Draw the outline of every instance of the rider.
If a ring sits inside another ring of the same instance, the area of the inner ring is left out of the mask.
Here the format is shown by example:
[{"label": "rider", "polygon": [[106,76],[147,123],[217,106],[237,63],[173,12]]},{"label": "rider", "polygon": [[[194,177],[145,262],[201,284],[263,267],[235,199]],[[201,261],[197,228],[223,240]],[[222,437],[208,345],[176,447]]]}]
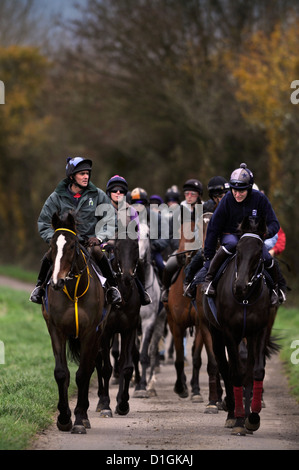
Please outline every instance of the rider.
[{"label": "rider", "polygon": [[220,201],[229,190],[230,187],[229,184],[225,178],[221,176],[213,176],[209,181],[207,186],[208,192],[210,199],[204,203],[203,209],[203,213],[208,212],[214,212]]},{"label": "rider", "polygon": [[[179,215],[181,218],[181,223],[183,222],[184,216],[182,213],[183,210],[191,211],[191,220],[195,221],[196,214],[195,207],[196,204],[202,204],[201,198],[203,193],[203,189],[202,184],[199,180],[195,179],[188,179],[184,184],[183,189],[185,200],[180,204],[180,208]],[[168,301],[168,294],[171,283],[172,277],[179,267],[178,265],[178,261],[176,256],[170,256],[165,266],[163,273],[163,289],[161,299],[164,303]]]},{"label": "rider", "polygon": [[[210,212],[214,212],[221,200],[229,190],[230,186],[226,179],[222,176],[213,176],[209,181],[207,186],[208,192],[210,199],[203,204],[203,213]],[[192,258],[190,262],[187,266],[185,270],[185,276],[183,288],[184,290],[184,296],[194,298],[196,293],[196,285],[193,284],[192,281],[196,273],[203,264],[203,254],[201,248]]]},{"label": "rider", "polygon": [[[125,224],[124,230],[130,230],[129,225],[131,221],[135,221],[133,230],[139,232],[139,219],[137,211],[127,202],[125,197],[128,192],[128,185],[126,179],[119,175],[115,175],[108,180],[106,187],[106,193],[111,198],[112,204],[115,210],[116,214],[124,210],[125,217],[120,216],[118,223],[118,228],[123,221]],[[145,288],[145,277],[143,261],[139,260],[137,271],[136,283],[137,285],[141,300],[141,305],[147,305],[152,302],[150,297]]]},{"label": "rider", "polygon": [[[79,241],[88,247],[91,252],[93,258],[99,267],[109,286],[107,293],[107,299],[109,303],[118,304],[121,300],[121,295],[119,291],[108,260],[104,255],[100,247],[101,243],[112,237],[115,232],[115,214],[111,205],[111,201],[105,193],[94,185],[90,180],[92,165],[92,161],[81,157],[67,158],[66,173],[66,178],[59,183],[55,190],[47,199],[41,211],[38,221],[38,229],[41,236],[44,241],[49,244],[53,235],[54,231],[51,224],[53,215],[56,211],[60,216],[69,211],[73,211],[77,220],[77,229]],[[30,300],[35,303],[41,304],[45,292],[44,287],[49,271],[52,266],[51,253],[51,249],[49,249],[43,258],[36,286],[30,296]],[[106,204],[109,210],[103,212],[103,216],[96,216],[96,208],[101,204]],[[97,224],[100,220],[101,224]]]},{"label": "rider", "polygon": [[[204,248],[204,252],[206,260],[205,264],[201,271],[209,269],[201,290],[207,295],[215,296],[216,292],[212,282],[219,268],[230,255],[234,253],[238,242],[237,228],[245,216],[249,216],[253,218],[258,218],[265,217],[267,228],[267,238],[273,237],[279,230],[280,226],[274,211],[267,197],[259,191],[252,189],[254,181],[252,172],[248,169],[246,164],[242,163],[239,168],[233,171],[231,175],[229,184],[231,189],[224,197],[214,213],[212,218],[209,223]],[[271,303],[276,305],[279,301],[278,285],[279,269],[264,244],[263,255],[265,267],[273,279],[274,287],[271,293]],[[220,238],[221,247],[216,251],[217,244]]]}]

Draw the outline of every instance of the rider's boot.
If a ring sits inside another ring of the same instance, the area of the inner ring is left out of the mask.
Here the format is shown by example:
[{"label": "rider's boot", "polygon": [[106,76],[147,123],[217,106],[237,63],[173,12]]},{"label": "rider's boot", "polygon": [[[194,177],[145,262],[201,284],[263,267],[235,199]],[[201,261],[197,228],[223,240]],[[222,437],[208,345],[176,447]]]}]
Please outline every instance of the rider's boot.
[{"label": "rider's boot", "polygon": [[44,286],[47,278],[48,273],[52,265],[52,261],[48,258],[48,251],[44,256],[42,260],[40,271],[38,275],[38,278],[37,283],[29,298],[30,301],[38,304],[42,304],[42,299],[45,294],[45,290]]},{"label": "rider's boot", "polygon": [[145,278],[144,265],[142,260],[139,260],[137,268],[137,276],[135,279],[139,294],[140,295],[141,305],[144,306],[148,305],[152,303],[152,300],[148,292],[146,291],[145,286]]},{"label": "rider's boot", "polygon": [[270,301],[272,305],[278,305],[286,301],[286,297],[285,293],[286,289],[286,283],[284,278],[280,270],[279,263],[274,259],[269,267],[265,266],[265,268],[271,276],[274,285],[271,291]]},{"label": "rider's boot", "polygon": [[216,293],[215,287],[211,284],[218,271],[227,258],[227,257],[231,255],[231,253],[226,250],[223,246],[220,246],[220,247],[217,251],[210,264],[209,269],[204,282],[202,285],[202,291],[205,295],[213,297],[215,297]]},{"label": "rider's boot", "polygon": [[92,254],[103,275],[107,280],[108,287],[106,295],[107,302],[116,305],[120,304],[122,300],[121,294],[120,293],[114,276],[108,259],[97,245],[92,248]]}]

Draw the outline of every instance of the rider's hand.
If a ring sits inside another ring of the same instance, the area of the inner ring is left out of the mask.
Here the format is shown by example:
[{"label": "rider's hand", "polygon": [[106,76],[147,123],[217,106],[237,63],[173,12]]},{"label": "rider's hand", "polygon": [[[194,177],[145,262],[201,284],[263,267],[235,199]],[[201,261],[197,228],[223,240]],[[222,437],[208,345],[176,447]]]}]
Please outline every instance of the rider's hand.
[{"label": "rider's hand", "polygon": [[88,245],[89,247],[98,246],[101,244],[101,240],[100,240],[96,237],[90,237],[88,241]]}]

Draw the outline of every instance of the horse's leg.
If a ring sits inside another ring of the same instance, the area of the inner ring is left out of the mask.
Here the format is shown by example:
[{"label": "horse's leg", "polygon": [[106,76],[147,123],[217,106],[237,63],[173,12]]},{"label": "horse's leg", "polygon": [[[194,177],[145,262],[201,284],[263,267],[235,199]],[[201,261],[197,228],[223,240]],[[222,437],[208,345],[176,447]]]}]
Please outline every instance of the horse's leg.
[{"label": "horse's leg", "polygon": [[209,401],[205,409],[205,413],[217,414],[219,409],[218,406],[219,400],[221,403],[222,393],[222,389],[219,375],[217,362],[214,354],[213,347],[212,338],[208,328],[204,322],[201,322],[201,329],[208,360],[207,365],[207,369],[209,381]]},{"label": "horse's leg", "polygon": [[98,379],[98,395],[99,399],[98,403],[96,407],[96,412],[100,412],[100,417],[112,417],[112,411],[110,407],[109,384],[113,369],[111,364],[110,357],[110,341],[111,335],[107,330],[103,332],[101,338],[100,351],[97,355],[96,360],[96,367]]},{"label": "horse's leg", "polygon": [[262,406],[263,381],[265,373],[265,353],[267,336],[268,332],[267,328],[265,328],[252,339],[253,346],[249,349],[249,354],[253,353],[253,359],[254,363],[253,372],[253,385],[251,407],[251,412],[246,420],[245,424],[247,429],[251,431],[255,431],[259,428],[260,424],[260,419],[259,414],[261,410]]},{"label": "horse's leg", "polygon": [[114,336],[111,353],[114,360],[113,369],[113,383],[116,384],[118,383],[119,373],[119,336],[120,335],[116,334]]},{"label": "horse's leg", "polygon": [[136,333],[136,329],[121,334],[121,343],[120,366],[120,373],[119,388],[117,396],[117,404],[115,412],[120,415],[124,415],[128,414],[129,410],[129,386],[133,371],[133,359],[132,355]]},{"label": "horse's leg", "polygon": [[235,423],[234,406],[234,397],[233,388],[230,375],[229,366],[227,359],[225,350],[225,346],[223,337],[222,332],[218,330],[211,325],[210,329],[212,337],[213,349],[219,371],[223,380],[225,386],[226,396],[223,403],[223,407],[227,412],[227,418],[225,423],[225,427],[229,428],[233,427]]},{"label": "horse's leg", "polygon": [[172,334],[173,332],[174,345],[176,353],[175,365],[177,377],[174,388],[175,393],[176,393],[182,398],[188,397],[188,390],[186,382],[186,378],[184,370],[184,343],[183,345],[185,329],[183,332],[177,324],[173,324],[173,329]]},{"label": "horse's leg", "polygon": [[194,341],[192,347],[192,363],[193,367],[192,372],[192,377],[190,382],[191,388],[191,398],[192,402],[200,403],[204,401],[200,393],[199,378],[199,374],[202,363],[201,355],[203,344],[203,338],[200,329],[196,326],[195,332],[195,336]]},{"label": "horse's leg", "polygon": [[57,383],[59,396],[58,409],[60,413],[57,419],[57,426],[60,431],[70,431],[72,427],[71,414],[68,401],[68,390],[70,378],[70,373],[67,365],[66,354],[66,337],[59,331],[55,328],[49,325],[49,331],[52,343],[52,347],[55,359],[55,363],[54,376]]},{"label": "horse's leg", "polygon": [[76,382],[78,389],[78,393],[77,404],[74,412],[76,418],[72,429],[72,433],[79,434],[86,434],[86,429],[90,429],[90,423],[88,419],[87,411],[89,406],[89,402],[88,398],[90,379],[94,369],[98,348],[98,342],[93,332],[91,335],[87,335],[82,339],[80,341],[80,360],[79,367],[76,374]]},{"label": "horse's leg", "polygon": [[243,400],[243,378],[242,365],[240,359],[239,350],[239,346],[236,342],[232,336],[229,331],[226,331],[226,337],[225,341],[228,353],[233,387],[235,403],[235,415],[236,421],[232,431],[232,435],[239,435],[244,436],[246,435],[245,424],[245,412]]},{"label": "horse's leg", "polygon": [[146,375],[147,369],[149,366],[149,357],[148,353],[149,345],[149,341],[150,337],[149,332],[149,328],[146,328],[143,332],[143,336],[142,338],[140,352],[139,359],[141,366],[141,377],[138,385],[136,388],[137,394],[134,394],[135,397],[145,398],[149,398],[146,390],[147,384]]}]

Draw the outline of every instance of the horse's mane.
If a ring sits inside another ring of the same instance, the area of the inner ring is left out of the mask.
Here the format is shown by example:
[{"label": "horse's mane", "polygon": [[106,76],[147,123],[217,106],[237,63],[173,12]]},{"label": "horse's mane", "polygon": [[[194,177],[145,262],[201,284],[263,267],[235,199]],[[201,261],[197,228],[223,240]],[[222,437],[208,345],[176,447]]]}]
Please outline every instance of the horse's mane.
[{"label": "horse's mane", "polygon": [[263,239],[264,239],[267,233],[267,230],[266,221],[264,217],[260,218],[257,219],[251,216],[246,216],[239,225],[238,228],[238,233],[241,237],[244,233],[252,233],[258,235]]}]

